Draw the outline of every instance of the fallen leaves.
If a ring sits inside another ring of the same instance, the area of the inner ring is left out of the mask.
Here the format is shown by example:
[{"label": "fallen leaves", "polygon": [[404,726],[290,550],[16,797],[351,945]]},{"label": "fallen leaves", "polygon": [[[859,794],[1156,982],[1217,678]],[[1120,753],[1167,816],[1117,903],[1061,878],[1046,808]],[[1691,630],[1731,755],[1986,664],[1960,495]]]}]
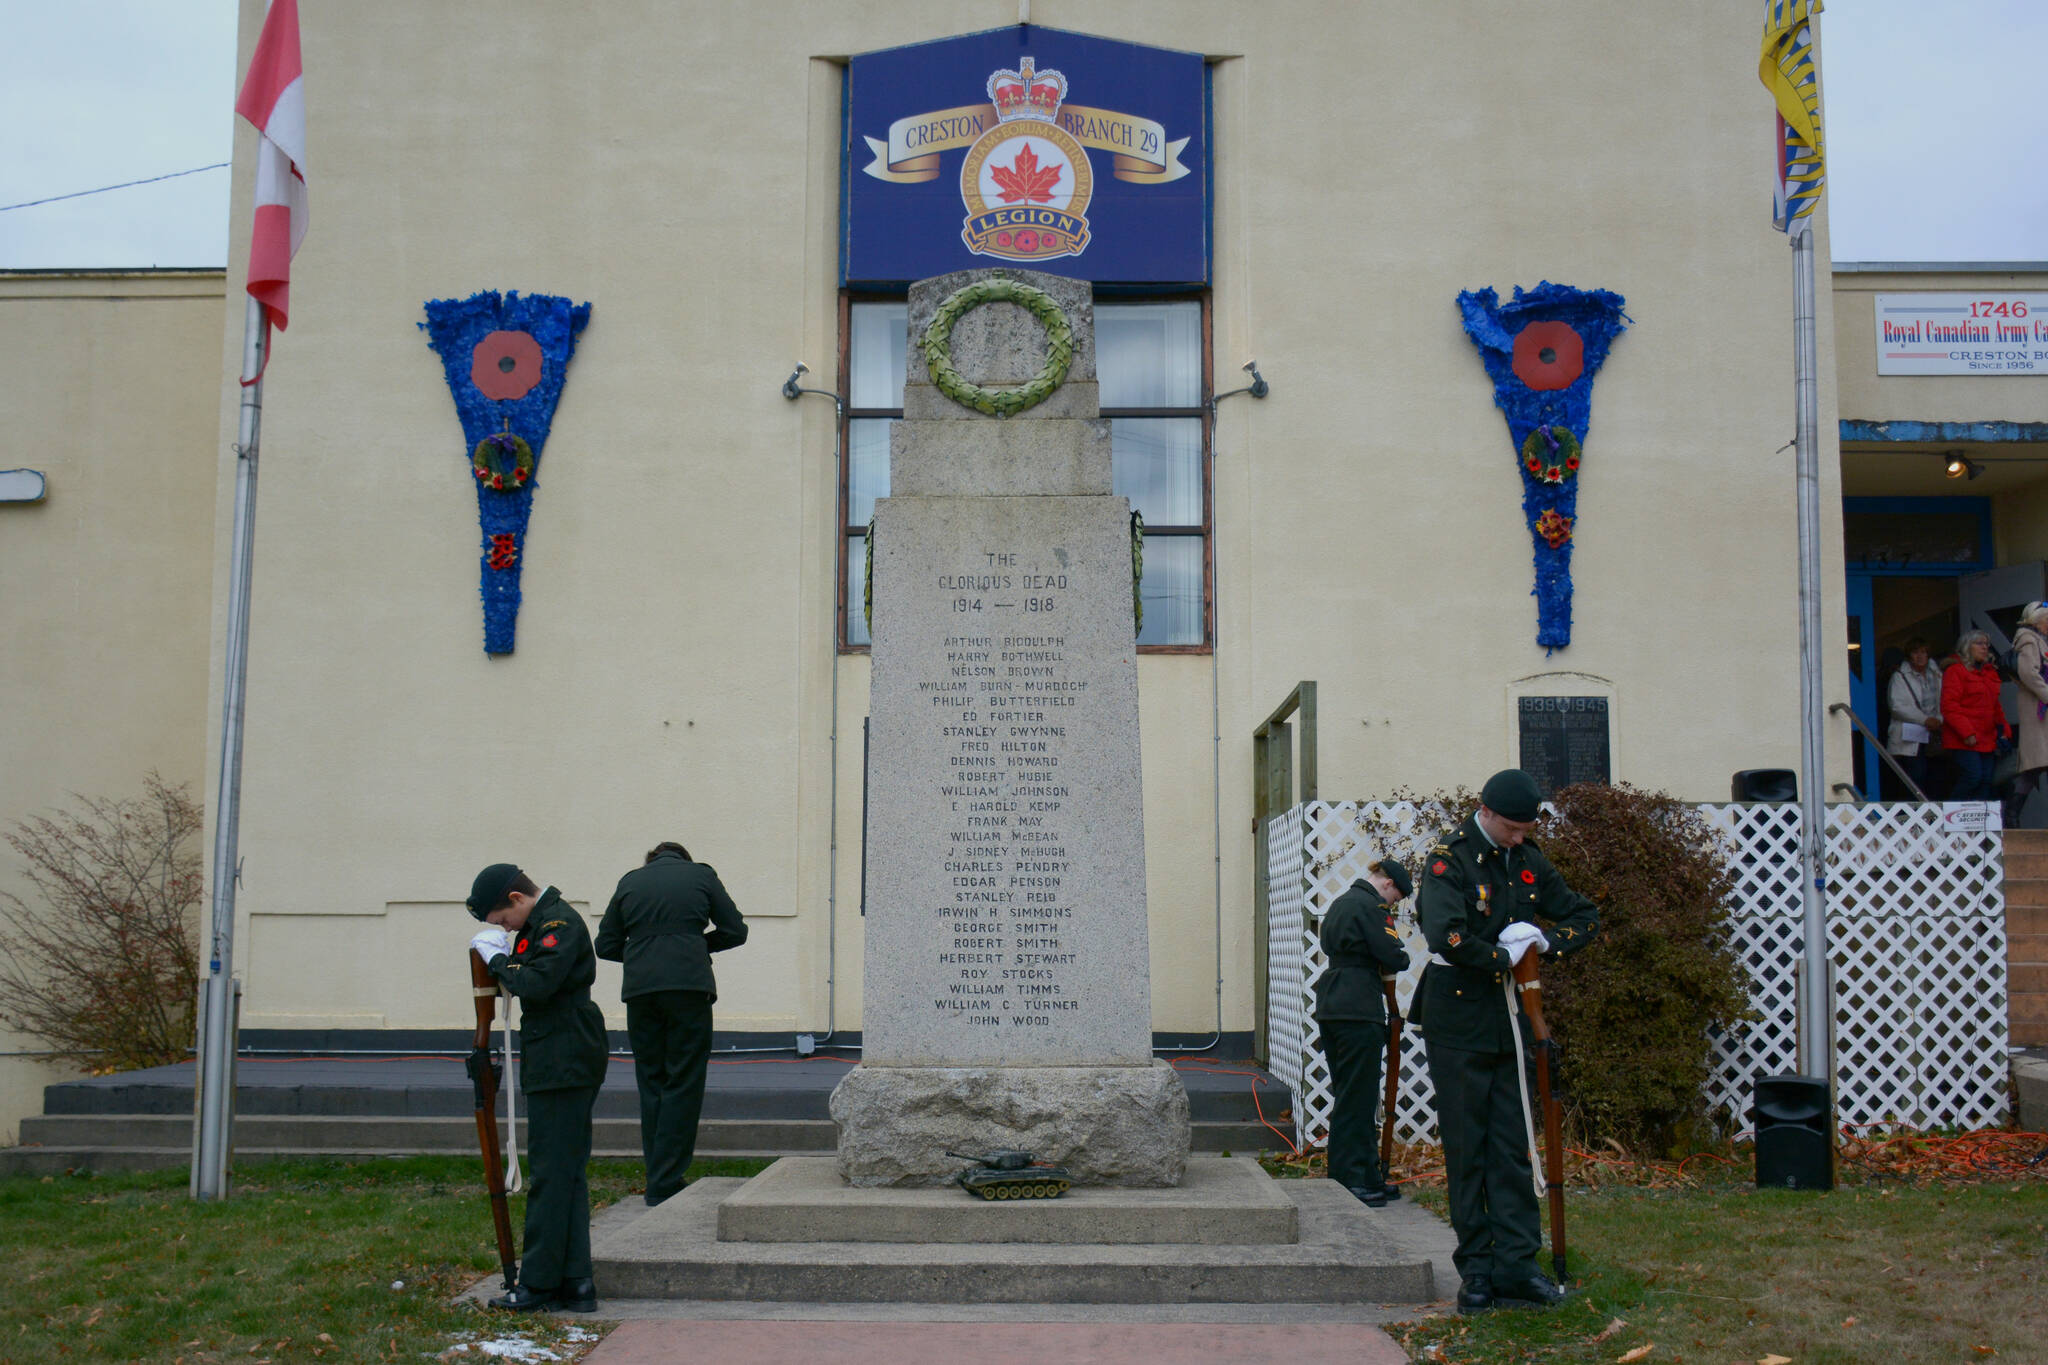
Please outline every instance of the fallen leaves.
[{"label": "fallen leaves", "polygon": [[1631,1365],[1648,1357],[1655,1349],[1654,1343],[1647,1343],[1626,1352],[1616,1358],[1616,1365]]},{"label": "fallen leaves", "polygon": [[1607,1324],[1598,1334],[1590,1339],[1593,1344],[1605,1342],[1627,1325],[1623,1319],[1617,1317],[1610,1320]]},{"label": "fallen leaves", "polygon": [[1758,1359],[1757,1365],[1792,1365],[1790,1358],[1785,1357],[1774,1354],[1769,1354]]}]

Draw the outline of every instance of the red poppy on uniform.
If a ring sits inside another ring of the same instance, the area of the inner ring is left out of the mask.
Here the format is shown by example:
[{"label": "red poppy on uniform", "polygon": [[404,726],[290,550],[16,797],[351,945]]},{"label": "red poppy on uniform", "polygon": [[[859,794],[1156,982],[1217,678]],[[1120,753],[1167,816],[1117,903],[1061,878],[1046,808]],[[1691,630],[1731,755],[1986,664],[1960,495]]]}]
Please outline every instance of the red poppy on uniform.
[{"label": "red poppy on uniform", "polygon": [[557,937],[551,934],[544,937],[541,941],[543,947],[552,948],[557,946]]},{"label": "red poppy on uniform", "polygon": [[540,382],[543,372],[543,353],[537,340],[528,332],[500,330],[488,334],[474,347],[471,381],[485,397],[500,401],[521,399]]},{"label": "red poppy on uniform", "polygon": [[1513,347],[1512,370],[1529,389],[1543,391],[1567,388],[1584,373],[1584,341],[1573,328],[1561,321],[1536,321],[1528,324],[1517,335]]},{"label": "red poppy on uniform", "polygon": [[1536,874],[1532,870],[1526,869],[1520,873],[1521,880],[1526,884],[1534,885],[1537,880]]},{"label": "red poppy on uniform", "polygon": [[1447,865],[1443,860],[1438,860],[1432,864],[1431,870],[1434,875],[1443,875],[1447,870]]},{"label": "red poppy on uniform", "polygon": [[528,945],[528,940],[523,937],[517,941],[515,948],[516,952],[522,954],[526,952]]}]

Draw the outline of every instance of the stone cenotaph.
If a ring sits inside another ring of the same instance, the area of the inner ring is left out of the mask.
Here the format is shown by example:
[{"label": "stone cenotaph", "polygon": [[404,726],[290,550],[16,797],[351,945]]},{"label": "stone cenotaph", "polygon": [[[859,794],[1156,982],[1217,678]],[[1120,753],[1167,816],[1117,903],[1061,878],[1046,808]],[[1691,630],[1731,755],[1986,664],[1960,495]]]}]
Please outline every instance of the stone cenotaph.
[{"label": "stone cenotaph", "polygon": [[878,502],[869,540],[872,653],[869,748],[862,1060],[831,1096],[841,1177],[852,1186],[941,1185],[963,1165],[945,1152],[1022,1148],[1068,1169],[1076,1185],[1178,1186],[1190,1143],[1188,1098],[1176,1072],[1152,1056],[1135,630],[1133,525],[1127,500],[1112,494],[1110,424],[1098,416],[1091,292],[1086,282],[1023,271],[965,271],[912,285],[904,417],[890,431],[890,496]]}]

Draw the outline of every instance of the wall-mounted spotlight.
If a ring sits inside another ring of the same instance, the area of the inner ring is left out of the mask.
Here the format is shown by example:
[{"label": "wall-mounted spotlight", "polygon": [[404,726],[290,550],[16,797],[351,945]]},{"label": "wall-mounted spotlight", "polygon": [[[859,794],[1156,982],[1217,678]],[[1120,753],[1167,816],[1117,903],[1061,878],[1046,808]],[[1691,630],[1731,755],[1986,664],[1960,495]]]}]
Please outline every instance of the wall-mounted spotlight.
[{"label": "wall-mounted spotlight", "polygon": [[1986,470],[1983,465],[1969,459],[1959,451],[1952,451],[1945,457],[1945,475],[1952,479],[1963,478],[1974,480]]},{"label": "wall-mounted spotlight", "polygon": [[1254,359],[1246,362],[1241,368],[1252,377],[1252,382],[1248,385],[1216,395],[1211,401],[1212,408],[1223,399],[1241,394],[1248,394],[1256,399],[1265,399],[1270,391],[1270,386],[1259,371],[1257,363]]},{"label": "wall-mounted spotlight", "polygon": [[803,395],[808,394],[827,397],[834,401],[836,410],[843,415],[844,403],[840,395],[833,391],[801,386],[800,379],[809,372],[806,364],[798,362],[780,390],[785,400],[796,401]]}]

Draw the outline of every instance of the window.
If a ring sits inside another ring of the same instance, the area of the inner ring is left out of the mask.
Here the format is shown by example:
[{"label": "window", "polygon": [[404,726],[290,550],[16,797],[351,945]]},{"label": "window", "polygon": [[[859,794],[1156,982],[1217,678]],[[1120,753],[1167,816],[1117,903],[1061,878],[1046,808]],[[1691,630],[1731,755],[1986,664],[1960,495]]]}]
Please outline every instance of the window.
[{"label": "window", "polygon": [[[1113,488],[1144,517],[1146,535],[1140,596],[1145,608],[1139,643],[1142,650],[1202,650],[1208,646],[1210,490],[1207,477],[1205,404],[1208,390],[1203,302],[1195,300],[1096,303],[1096,349],[1101,411],[1112,423]],[[907,304],[902,301],[853,301],[846,310],[846,430],[844,434],[842,616],[844,646],[864,649],[870,640],[863,610],[867,526],[877,499],[888,495],[888,424],[901,416],[907,352]]]}]

